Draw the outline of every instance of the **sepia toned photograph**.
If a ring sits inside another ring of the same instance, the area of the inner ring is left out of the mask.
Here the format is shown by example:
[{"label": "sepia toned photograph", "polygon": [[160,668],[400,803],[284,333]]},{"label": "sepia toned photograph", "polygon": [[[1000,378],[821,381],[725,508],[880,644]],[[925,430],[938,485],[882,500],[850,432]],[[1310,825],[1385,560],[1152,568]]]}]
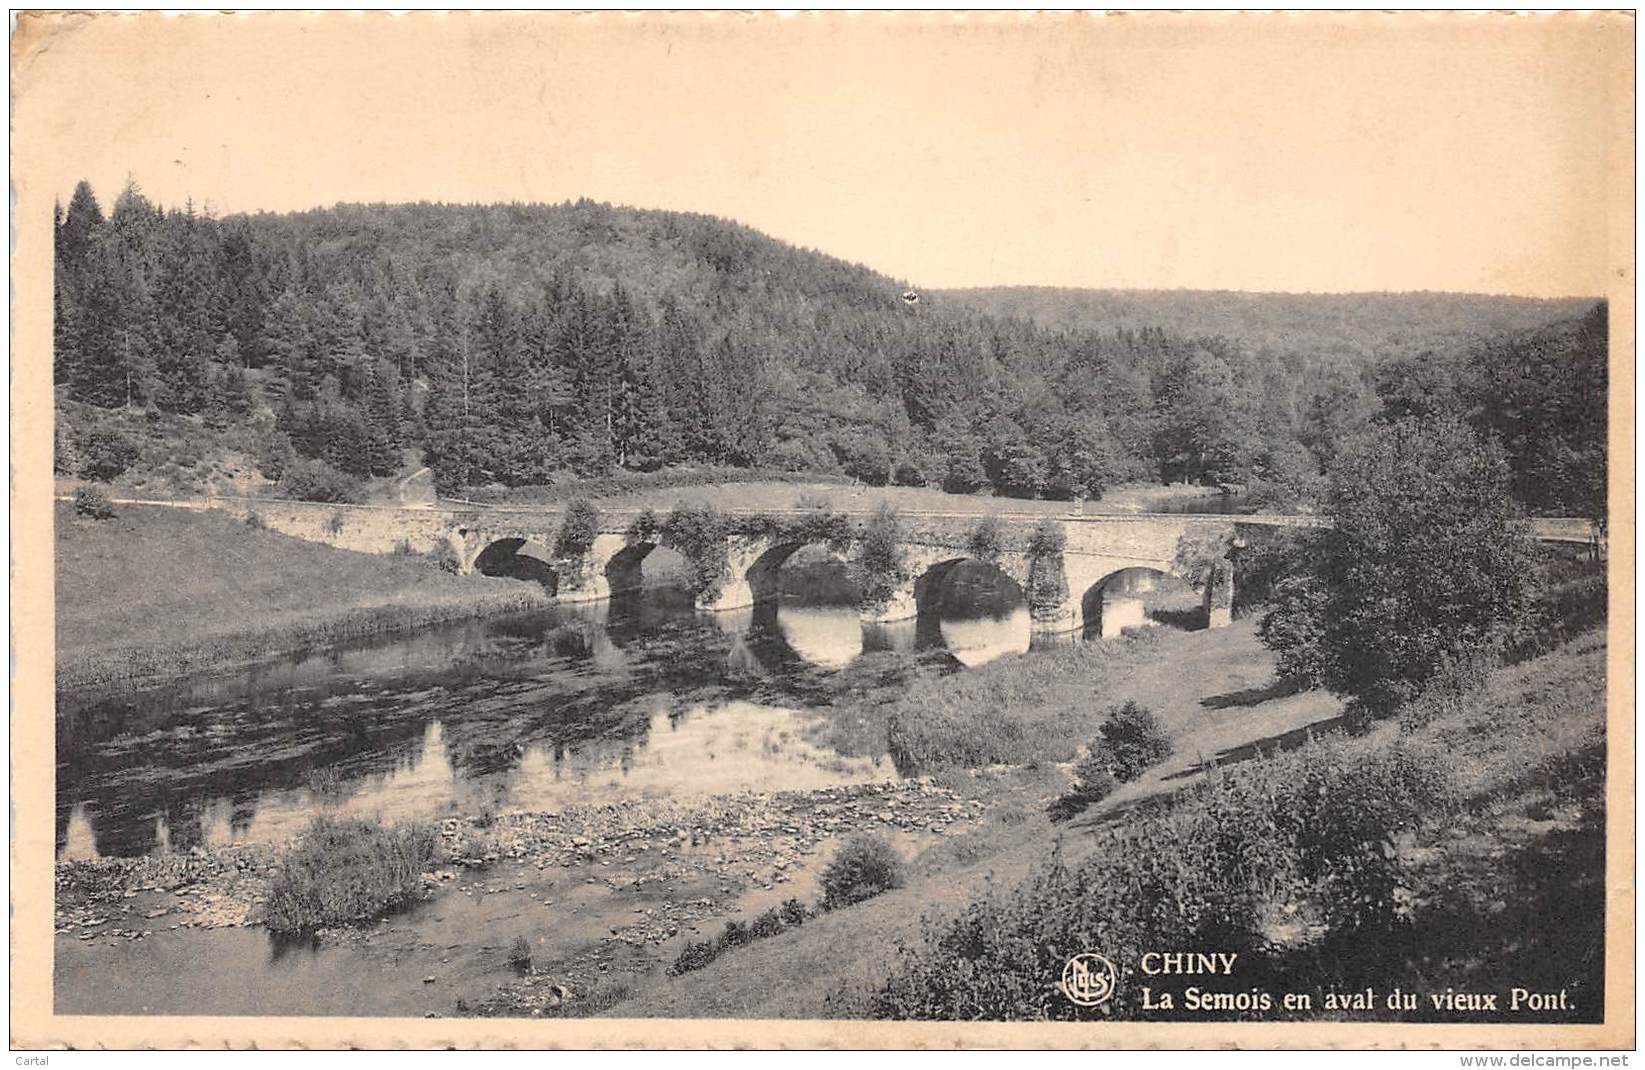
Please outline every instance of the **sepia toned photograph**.
[{"label": "sepia toned photograph", "polygon": [[1634,19],[1631,13],[22,13],[12,17],[12,1047],[1258,1047],[1632,1049],[1634,1040]]}]

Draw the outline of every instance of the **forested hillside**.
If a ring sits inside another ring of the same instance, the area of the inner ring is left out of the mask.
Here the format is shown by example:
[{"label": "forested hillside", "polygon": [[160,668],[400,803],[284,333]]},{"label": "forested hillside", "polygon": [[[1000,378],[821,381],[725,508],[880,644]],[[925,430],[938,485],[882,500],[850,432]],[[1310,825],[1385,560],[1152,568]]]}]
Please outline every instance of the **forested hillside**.
[{"label": "forested hillside", "polygon": [[1484,338],[1537,328],[1557,320],[1579,316],[1595,304],[1592,298],[1547,299],[1464,293],[1378,293],[1306,294],[1179,290],[1136,291],[1033,287],[1001,287],[938,291],[940,299],[992,315],[1025,318],[1050,329],[1079,331],[1153,327],[1184,337],[1228,337],[1257,350],[1304,353],[1351,367],[1403,355],[1465,348]]},{"label": "forested hillside", "polygon": [[[1454,405],[1510,441],[1527,503],[1540,511],[1574,511],[1603,486],[1605,315],[1593,305],[1463,297],[1286,298],[1286,315],[1261,322],[1168,294],[1179,311],[1151,323],[1148,301],[1110,319],[1095,314],[1050,326],[974,308],[952,295],[920,296],[905,283],[712,217],[612,207],[588,201],[557,205],[353,205],[286,215],[213,216],[154,204],[130,184],[106,211],[85,182],[56,219],[58,470],[106,480],[147,455],[130,440],[135,421],[162,441],[177,427],[221,434],[288,494],[339,499],[358,493],[356,480],[395,475],[424,459],[442,491],[683,464],[767,467],[1028,497],[1096,496],[1118,481],[1151,480],[1244,484],[1253,504],[1284,508],[1307,501],[1339,441],[1370,420],[1417,405]],[[1351,315],[1344,301],[1375,309]]]}]

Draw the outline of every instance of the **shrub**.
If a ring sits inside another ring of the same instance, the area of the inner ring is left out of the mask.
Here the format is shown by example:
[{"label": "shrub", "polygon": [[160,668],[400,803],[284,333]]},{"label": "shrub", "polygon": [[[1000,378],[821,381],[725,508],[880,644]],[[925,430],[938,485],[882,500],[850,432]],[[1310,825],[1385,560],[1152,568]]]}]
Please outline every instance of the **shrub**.
[{"label": "shrub", "polygon": [[461,573],[462,564],[459,554],[449,543],[441,541],[428,555],[435,567],[441,571],[453,574]]},{"label": "shrub", "polygon": [[389,828],[375,822],[321,818],[316,818],[301,840],[285,857],[270,884],[265,903],[265,925],[275,933],[294,933],[365,920],[410,901],[422,893],[422,875],[435,861],[439,836],[431,826],[411,825]]},{"label": "shrub", "polygon": [[341,774],[334,767],[326,766],[311,771],[308,775],[307,780],[309,789],[314,795],[324,797],[335,797],[344,793],[345,782]]},{"label": "shrub", "polygon": [[916,461],[908,459],[901,459],[895,465],[893,471],[893,483],[898,486],[923,487],[927,485],[927,477],[923,468]]},{"label": "shrub", "polygon": [[1062,525],[1055,520],[1047,519],[1039,522],[1031,533],[1028,542],[1028,551],[1031,557],[1044,557],[1061,556],[1065,550],[1065,534]]},{"label": "shrub", "polygon": [[784,473],[834,473],[840,469],[834,453],[823,444],[810,440],[788,439],[776,443],[765,451],[764,462]]},{"label": "shrub", "polygon": [[810,911],[796,899],[790,898],[779,906],[768,909],[746,925],[739,921],[728,921],[722,931],[714,940],[687,942],[667,972],[674,976],[705,967],[726,950],[762,939],[778,935],[805,922],[810,916]]},{"label": "shrub", "polygon": [[866,606],[884,605],[901,586],[907,577],[903,556],[904,528],[896,510],[887,503],[881,503],[866,522],[853,565],[854,575]]},{"label": "shrub", "polygon": [[1092,753],[1099,756],[1118,780],[1125,783],[1134,780],[1150,767],[1172,754],[1173,747],[1169,736],[1152,711],[1131,700],[1111,710],[1107,719],[1099,729],[1101,740],[1092,746]]},{"label": "shrub", "polygon": [[327,518],[325,526],[328,533],[334,536],[339,535],[344,529],[346,522],[346,514],[340,510],[332,512]]},{"label": "shrub", "polygon": [[902,862],[895,850],[883,839],[873,834],[856,836],[844,845],[825,868],[821,880],[824,895],[821,904],[822,909],[831,910],[852,905],[902,885]]},{"label": "shrub", "polygon": [[818,543],[827,545],[836,552],[844,552],[857,532],[852,518],[846,514],[835,511],[829,502],[814,497],[795,515],[778,517],[765,514],[740,518],[728,528],[738,534],[770,537],[775,540],[805,544]]},{"label": "shrub", "polygon": [[555,557],[577,557],[587,552],[592,546],[599,532],[600,516],[599,509],[586,499],[578,498],[569,503],[562,518],[553,548]]},{"label": "shrub", "polygon": [[77,490],[74,501],[74,505],[77,515],[94,520],[112,519],[115,515],[114,505],[104,488],[88,484],[82,486]]},{"label": "shrub", "polygon": [[1049,812],[1053,820],[1067,820],[1110,795],[1117,789],[1119,783],[1111,769],[1106,755],[1093,750],[1081,758],[1074,766],[1074,785],[1050,805]]},{"label": "shrub", "polygon": [[1366,931],[1376,940],[1406,915],[1405,867],[1393,842],[1428,822],[1443,823],[1458,805],[1444,751],[1400,745],[1378,751],[1338,739],[1222,772],[1167,800],[1161,808],[1108,831],[1110,840],[1073,868],[1054,850],[1040,870],[1013,890],[985,895],[951,917],[927,917],[923,940],[903,948],[891,977],[859,1009],[872,1017],[918,1019],[1149,1018],[1137,985],[1123,984],[1100,1010],[1078,1007],[1047,982],[1072,955],[1098,946],[1115,963],[1136,963],[1143,952],[1164,947],[1212,947],[1241,954],[1243,983],[1260,984],[1269,954],[1291,942],[1330,939]]},{"label": "shrub", "polygon": [[89,431],[79,445],[80,463],[80,475],[85,478],[100,481],[114,479],[128,470],[138,459],[140,452],[137,444],[116,428],[98,427]]},{"label": "shrub", "polygon": [[289,437],[282,432],[276,431],[269,435],[258,451],[255,462],[259,471],[269,480],[277,482],[282,480],[287,470],[298,459]]},{"label": "shrub", "polygon": [[669,968],[668,973],[672,975],[679,975],[705,967],[715,959],[719,953],[714,941],[688,941],[677,956],[674,962]]},{"label": "shrub", "polygon": [[244,523],[248,528],[259,531],[266,530],[267,526],[265,521],[261,514],[255,511],[250,511],[244,519]]},{"label": "shrub", "polygon": [[831,444],[841,468],[847,475],[873,486],[884,486],[889,480],[892,467],[892,458],[884,442],[869,434],[856,434],[846,433]]},{"label": "shrub", "polygon": [[691,565],[691,586],[694,594],[701,598],[710,598],[718,594],[729,577],[729,565],[726,538],[729,526],[726,518],[709,504],[682,504],[675,507],[663,523],[661,531],[664,544],[678,551]]},{"label": "shrub", "polygon": [[509,966],[522,973],[530,970],[532,962],[532,954],[530,942],[523,936],[517,936],[509,948],[507,960]]},{"label": "shrub", "polygon": [[967,552],[969,556],[979,561],[990,564],[996,564],[1004,547],[1005,535],[1001,520],[996,515],[988,515],[979,520],[967,538]]},{"label": "shrub", "polygon": [[1029,584],[1025,595],[1031,610],[1039,620],[1053,615],[1065,602],[1069,593],[1064,560],[1065,537],[1062,525],[1053,520],[1048,519],[1040,522],[1030,535],[1028,543],[1029,563]]},{"label": "shrub", "polygon": [[661,529],[661,524],[654,511],[648,508],[641,512],[625,531],[625,541],[630,544],[655,544]]},{"label": "shrub", "polygon": [[61,413],[57,413],[54,421],[53,474],[61,476],[74,476],[80,473],[83,461],[73,432]]},{"label": "shrub", "polygon": [[319,460],[299,459],[287,467],[279,481],[279,493],[286,497],[298,500],[317,502],[352,503],[358,501],[361,495],[360,484],[356,479]]}]

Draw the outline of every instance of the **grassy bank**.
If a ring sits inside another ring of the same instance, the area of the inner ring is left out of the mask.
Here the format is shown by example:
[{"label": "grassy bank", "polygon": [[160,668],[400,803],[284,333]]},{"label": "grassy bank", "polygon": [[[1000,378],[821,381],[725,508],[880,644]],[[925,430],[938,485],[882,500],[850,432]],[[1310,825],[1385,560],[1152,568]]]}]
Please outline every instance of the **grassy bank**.
[{"label": "grassy bank", "polygon": [[[933,752],[948,754],[942,780],[998,784],[987,826],[913,860],[907,887],[723,955],[701,970],[651,983],[608,1012],[616,1016],[891,1017],[1015,1018],[1070,1015],[1078,1009],[1052,987],[1069,955],[1100,944],[1133,970],[1137,948],[1239,950],[1241,971],[1212,988],[1310,992],[1316,1003],[1291,1017],[1462,1020],[1434,1010],[1328,1010],[1323,991],[1464,989],[1499,993],[1504,1009],[1512,987],[1567,994],[1567,1010],[1497,1015],[1502,1021],[1594,1020],[1603,1002],[1605,636],[1590,630],[1533,660],[1496,670],[1478,693],[1435,700],[1365,736],[1309,742],[1334,730],[1329,696],[1272,686],[1265,653],[1242,623],[1220,631],[1160,635],[1161,653],[1117,646],[1106,665],[1075,669],[1064,656],[994,665],[917,685],[891,708],[934,710]],[[1176,740],[1177,754],[1064,825],[1039,810],[1069,779],[1066,767],[1047,764],[1088,738],[1110,703],[1131,696],[1153,706]],[[1000,715],[991,702],[1029,717],[1013,763],[968,772],[964,739]],[[1184,1012],[1180,984],[1173,1011],[1139,1007],[1141,979],[1127,973],[1128,996],[1106,1009],[1125,1018],[1283,1017],[1282,1011]]]},{"label": "grassy bank", "polygon": [[[1337,737],[1217,773],[1148,813],[1103,830],[1103,847],[1075,866],[1054,852],[1034,876],[1008,891],[978,898],[957,914],[929,918],[924,938],[905,946],[888,980],[869,990],[839,992],[838,1013],[895,1018],[1178,1018],[1598,1021],[1603,1017],[1604,642],[1594,632],[1541,659],[1498,672],[1483,692],[1437,702],[1364,738]],[[1165,947],[1238,952],[1244,962],[1230,989],[1312,995],[1308,1008],[1231,1004],[1209,1013],[1183,999],[1182,985],[1134,972],[1144,951]],[[1068,957],[1097,944],[1121,966],[1120,990],[1102,1010],[1083,1010],[1042,982]],[[1390,1009],[1385,999],[1332,1008],[1324,994],[1396,989],[1421,994],[1412,1005]],[[1432,1004],[1425,994],[1448,990],[1495,994],[1496,1006],[1456,1010]]]},{"label": "grassy bank", "polygon": [[78,517],[68,503],[58,503],[55,514],[57,679],[60,689],[114,689],[137,686],[209,668],[287,654],[354,639],[402,633],[447,620],[546,604],[542,588],[522,582],[442,573],[426,559],[353,553],[247,526],[222,515],[159,507],[119,506],[114,519],[95,521]]},{"label": "grassy bank", "polygon": [[1302,723],[1334,717],[1339,705],[1323,692],[1301,693],[1272,684],[1272,659],[1257,641],[1249,619],[1225,630],[1185,632],[1166,627],[1133,630],[1124,636],[1099,642],[1082,642],[1005,657],[958,673],[920,676],[903,687],[886,687],[869,678],[857,693],[839,694],[815,731],[829,746],[846,754],[890,754],[906,774],[939,775],[994,766],[1042,766],[1071,762],[1081,746],[1092,741],[1111,707],[1133,700],[1156,712],[1169,732],[1185,740],[1186,757],[1197,763],[1236,734],[1274,735]]}]

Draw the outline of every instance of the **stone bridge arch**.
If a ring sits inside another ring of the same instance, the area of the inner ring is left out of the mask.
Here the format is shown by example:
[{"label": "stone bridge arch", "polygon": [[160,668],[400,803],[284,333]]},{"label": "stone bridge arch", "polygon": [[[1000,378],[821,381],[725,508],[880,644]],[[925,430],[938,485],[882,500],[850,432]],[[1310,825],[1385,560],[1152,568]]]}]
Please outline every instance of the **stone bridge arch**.
[{"label": "stone bridge arch", "polygon": [[560,587],[560,570],[548,546],[540,540],[524,536],[503,536],[482,542],[468,560],[464,571],[497,577],[505,577],[539,583],[552,595],[558,595]]},{"label": "stone bridge arch", "polygon": [[[885,599],[859,607],[865,623],[889,623],[917,618],[933,609],[948,579],[961,562],[975,561],[998,569],[1022,591],[1037,631],[1113,633],[1127,622],[1102,624],[1091,603],[1117,574],[1140,569],[1179,576],[1176,548],[1186,533],[1232,538],[1238,521],[1233,518],[1144,516],[1059,519],[1066,540],[1062,555],[1037,562],[1026,552],[1027,518],[1008,521],[1014,546],[984,561],[972,556],[966,546],[977,517],[915,516],[905,519],[910,538],[904,543],[902,577]],[[508,551],[540,562],[554,573],[558,599],[573,602],[597,600],[641,588],[642,562],[664,542],[653,535],[643,538],[615,531],[617,516],[582,555],[558,558],[551,553],[557,517],[497,517],[510,523],[458,528],[451,537],[465,571],[493,571],[481,557]],[[747,608],[780,595],[779,569],[801,548],[816,545],[849,558],[855,554],[857,539],[785,532],[776,524],[770,533],[726,535],[724,580],[716,589],[698,596],[699,609],[718,611]],[[1205,591],[1207,619],[1212,627],[1228,623],[1232,569],[1227,569],[1215,589]]]}]

